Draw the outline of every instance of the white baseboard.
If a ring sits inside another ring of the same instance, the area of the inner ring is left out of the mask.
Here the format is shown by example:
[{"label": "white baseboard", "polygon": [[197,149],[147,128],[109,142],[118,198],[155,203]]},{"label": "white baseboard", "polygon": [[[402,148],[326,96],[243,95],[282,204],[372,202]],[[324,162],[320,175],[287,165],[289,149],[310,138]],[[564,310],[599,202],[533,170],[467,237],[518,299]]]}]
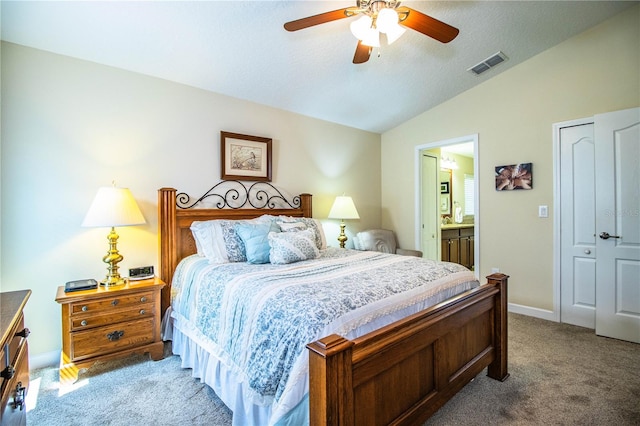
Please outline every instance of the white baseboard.
[{"label": "white baseboard", "polygon": [[509,303],[508,306],[508,311],[519,314],[525,315],[550,321],[559,322],[556,314],[552,311],[517,304]]},{"label": "white baseboard", "polygon": [[29,355],[29,366],[30,370],[46,367],[56,366],[59,365],[60,357],[60,351],[54,351],[36,355]]}]

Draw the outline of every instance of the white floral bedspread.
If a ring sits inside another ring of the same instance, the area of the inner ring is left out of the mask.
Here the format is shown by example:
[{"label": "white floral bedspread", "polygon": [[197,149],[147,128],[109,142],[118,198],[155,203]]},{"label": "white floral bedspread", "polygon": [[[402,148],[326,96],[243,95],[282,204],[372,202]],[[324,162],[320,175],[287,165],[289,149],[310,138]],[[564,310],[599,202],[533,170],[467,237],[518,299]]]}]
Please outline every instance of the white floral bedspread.
[{"label": "white floral bedspread", "polygon": [[304,345],[334,332],[352,339],[354,330],[366,331],[366,324],[405,308],[416,305],[416,311],[444,300],[479,285],[472,272],[457,264],[431,261],[415,257],[329,248],[322,251],[318,259],[285,265],[234,263],[211,265],[203,258],[194,255],[182,261],[176,270],[172,286],[172,310],[191,323],[207,341],[207,348],[249,386],[254,401],[264,404],[279,400],[285,390],[289,377],[306,377],[308,356]]}]

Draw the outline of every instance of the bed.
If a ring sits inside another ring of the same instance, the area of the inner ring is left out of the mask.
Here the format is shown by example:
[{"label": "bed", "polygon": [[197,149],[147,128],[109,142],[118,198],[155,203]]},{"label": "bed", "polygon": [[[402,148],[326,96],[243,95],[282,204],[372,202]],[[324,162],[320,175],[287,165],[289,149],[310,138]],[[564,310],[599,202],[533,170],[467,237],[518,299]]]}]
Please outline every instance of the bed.
[{"label": "bed", "polygon": [[[482,286],[467,279],[470,272],[451,264],[439,262],[432,281],[445,291],[425,290],[415,285],[409,289],[389,289],[393,284],[375,290],[359,291],[361,287],[391,278],[370,279],[386,269],[404,275],[422,267],[423,259],[334,248],[319,249],[317,259],[282,264],[214,263],[196,254],[203,250],[193,237],[192,225],[222,219],[240,223],[277,219],[296,224],[297,218],[312,218],[312,196],[304,193],[290,199],[268,183],[261,182],[246,186],[240,182],[221,182],[195,201],[171,188],[161,188],[158,192],[160,258],[159,275],[167,284],[162,293],[165,339],[172,340],[173,351],[182,357],[182,365],[210,386],[234,413],[234,424],[292,424],[309,423],[313,425],[404,424],[411,425],[423,422],[485,368],[489,377],[502,381],[508,377],[507,358],[507,275],[493,273]],[[315,294],[332,294],[325,305],[318,305],[307,292],[299,302],[284,302],[285,294],[297,292],[298,287]],[[307,317],[320,318],[311,330],[277,332],[278,326],[260,332],[272,324],[288,327]],[[205,314],[201,305],[191,314],[188,308],[195,299],[216,300],[216,306],[225,306],[221,313]],[[267,296],[261,299],[251,296],[253,305],[243,299],[231,299],[232,295],[250,292],[251,285]],[[237,273],[216,291],[201,277],[223,279]],[[326,320],[324,311],[341,309],[352,302],[353,310]],[[443,270],[447,270],[455,281],[454,287],[445,287]],[[266,306],[272,318],[257,313],[256,306]],[[340,291],[361,292],[351,300]],[[243,320],[230,320],[231,313],[244,315]],[[345,272],[345,262],[359,271]],[[220,340],[222,335],[239,340],[230,342]],[[290,341],[292,335],[302,338],[304,343]],[[287,311],[292,305],[300,308],[302,312]],[[285,269],[293,272],[295,278],[283,275]],[[261,379],[251,377],[253,371],[259,371]],[[403,299],[405,293],[413,295],[410,302]],[[371,294],[372,301],[365,300],[364,293]]]}]

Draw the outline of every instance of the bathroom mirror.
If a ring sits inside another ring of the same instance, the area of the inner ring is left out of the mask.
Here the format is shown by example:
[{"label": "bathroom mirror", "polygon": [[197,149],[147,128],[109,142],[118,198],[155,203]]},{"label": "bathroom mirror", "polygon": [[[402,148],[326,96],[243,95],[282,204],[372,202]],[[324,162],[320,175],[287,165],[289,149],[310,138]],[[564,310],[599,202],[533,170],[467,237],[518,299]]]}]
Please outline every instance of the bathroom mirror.
[{"label": "bathroom mirror", "polygon": [[440,170],[440,214],[443,216],[451,216],[452,212],[452,172],[449,168],[448,170]]}]

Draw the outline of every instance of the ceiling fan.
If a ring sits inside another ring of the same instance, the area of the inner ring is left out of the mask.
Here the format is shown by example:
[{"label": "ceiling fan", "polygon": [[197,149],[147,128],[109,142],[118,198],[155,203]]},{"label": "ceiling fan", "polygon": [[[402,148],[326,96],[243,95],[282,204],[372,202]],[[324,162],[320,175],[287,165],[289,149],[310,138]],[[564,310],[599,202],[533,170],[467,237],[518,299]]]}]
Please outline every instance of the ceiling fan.
[{"label": "ceiling fan", "polygon": [[400,6],[400,1],[393,0],[389,1],[377,0],[357,0],[357,5],[295,20],[284,24],[284,28],[288,31],[295,31],[321,24],[345,18],[361,15],[361,17],[351,23],[351,31],[358,40],[353,60],[355,64],[367,62],[374,47],[379,47],[380,33],[385,33],[388,45],[398,39],[405,31],[404,27],[410,28],[444,43],[452,41],[459,33],[458,29],[409,7]]}]

